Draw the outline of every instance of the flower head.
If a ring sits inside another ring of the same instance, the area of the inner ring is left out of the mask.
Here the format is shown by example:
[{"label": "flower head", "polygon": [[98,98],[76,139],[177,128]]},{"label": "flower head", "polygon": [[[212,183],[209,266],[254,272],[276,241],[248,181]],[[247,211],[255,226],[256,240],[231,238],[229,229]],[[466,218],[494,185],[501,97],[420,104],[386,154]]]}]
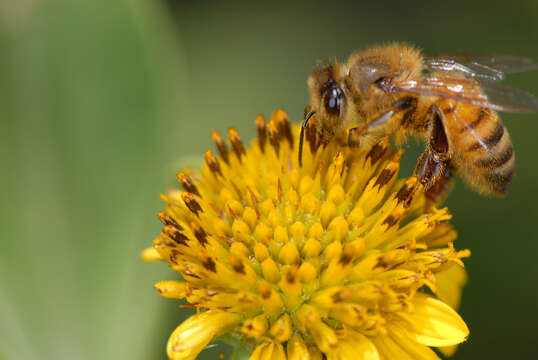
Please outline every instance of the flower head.
[{"label": "flower head", "polygon": [[[448,222],[450,216],[446,208],[425,207],[425,195],[416,178],[398,179],[400,151],[391,150],[389,138],[385,138],[368,150],[353,149],[333,143],[320,144],[312,121],[306,132],[307,141],[301,168],[298,164],[298,126],[291,127],[287,115],[279,109],[267,124],[261,115],[256,118],[258,136],[249,147],[244,146],[237,131],[233,128],[228,131],[228,146],[218,132],[211,133],[219,155],[207,150],[202,171],[182,171],[177,177],[185,191],[173,190],[162,196],[167,206],[158,216],[165,226],[162,233],[142,255],[147,260],[162,259],[181,274],[183,281],[164,281],[156,284],[156,289],[165,297],[185,300],[199,311],[183,323],[172,333],[167,348],[170,359],[193,359],[214,337],[229,333],[253,346],[252,359],[320,359],[324,356],[329,359],[394,359],[437,358],[431,347],[444,347],[457,344],[467,339],[468,329],[457,313],[438,298],[443,296],[437,279],[450,269],[463,266],[460,259],[469,255],[469,251],[456,251],[452,244],[457,235]],[[454,285],[455,292],[462,282]]]}]

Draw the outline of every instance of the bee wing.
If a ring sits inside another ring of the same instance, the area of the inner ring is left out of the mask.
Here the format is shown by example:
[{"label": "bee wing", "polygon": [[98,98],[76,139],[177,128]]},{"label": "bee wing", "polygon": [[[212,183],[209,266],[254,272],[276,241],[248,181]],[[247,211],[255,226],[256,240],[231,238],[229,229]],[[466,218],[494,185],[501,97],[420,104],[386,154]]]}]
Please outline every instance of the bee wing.
[{"label": "bee wing", "polygon": [[509,55],[475,55],[453,54],[426,56],[424,63],[426,70],[432,71],[439,70],[449,72],[455,72],[463,75],[467,78],[473,78],[481,81],[494,82],[502,81],[507,73],[511,73],[528,71],[538,69],[538,65],[532,59]]},{"label": "bee wing", "polygon": [[438,96],[468,103],[474,105],[488,108],[499,111],[510,112],[538,112],[538,99],[533,95],[521,90],[496,83],[480,83],[471,79],[445,77],[443,76],[433,76],[420,81],[408,81],[396,82],[393,84],[392,91],[397,92],[405,92],[419,94],[429,96]]}]

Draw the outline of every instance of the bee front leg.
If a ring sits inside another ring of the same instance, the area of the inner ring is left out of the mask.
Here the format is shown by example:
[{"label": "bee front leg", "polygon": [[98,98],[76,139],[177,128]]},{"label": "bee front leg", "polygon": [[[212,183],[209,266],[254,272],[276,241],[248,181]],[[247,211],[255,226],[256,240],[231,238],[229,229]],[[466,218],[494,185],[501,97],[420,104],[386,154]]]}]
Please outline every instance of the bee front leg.
[{"label": "bee front leg", "polygon": [[[347,145],[351,147],[360,147],[360,137],[368,133],[377,128],[380,128],[384,126],[392,119],[395,114],[395,110],[390,110],[383,114],[376,119],[370,123],[348,129],[347,140]],[[380,138],[379,132],[377,135],[371,135],[375,138]]]},{"label": "bee front leg", "polygon": [[364,132],[365,129],[360,127],[355,127],[348,130],[347,143],[348,147],[356,148],[360,146],[360,137]]},{"label": "bee front leg", "polygon": [[450,163],[449,148],[448,141],[442,120],[442,114],[438,107],[434,105],[431,110],[432,120],[430,128],[430,138],[426,149],[423,154],[419,157],[414,173],[417,176],[419,183],[423,185],[426,193],[427,203],[428,207],[439,203],[444,199],[451,187],[452,183],[451,179],[453,170]]}]

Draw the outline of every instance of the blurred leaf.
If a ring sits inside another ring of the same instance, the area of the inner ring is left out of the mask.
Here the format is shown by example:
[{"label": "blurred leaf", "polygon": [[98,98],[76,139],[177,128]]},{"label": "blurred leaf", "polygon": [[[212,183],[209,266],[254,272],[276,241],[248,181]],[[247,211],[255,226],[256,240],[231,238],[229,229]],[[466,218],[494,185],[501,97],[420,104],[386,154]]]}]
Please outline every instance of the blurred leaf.
[{"label": "blurred leaf", "polygon": [[[9,359],[37,359],[154,358],[162,356],[167,336],[167,322],[159,312],[166,303],[152,291],[152,283],[164,276],[166,269],[143,264],[138,254],[159,230],[155,215],[160,205],[157,195],[164,187],[163,172],[167,162],[162,136],[171,116],[179,115],[177,97],[181,94],[181,58],[178,43],[165,15],[157,4],[140,1],[125,2],[52,0],[32,3],[21,16],[22,22],[3,22],[1,63],[3,120],[2,125],[2,163],[8,165],[0,187],[8,190],[2,197],[0,272],[0,351]],[[159,337],[148,336],[156,331],[163,332]]]}]

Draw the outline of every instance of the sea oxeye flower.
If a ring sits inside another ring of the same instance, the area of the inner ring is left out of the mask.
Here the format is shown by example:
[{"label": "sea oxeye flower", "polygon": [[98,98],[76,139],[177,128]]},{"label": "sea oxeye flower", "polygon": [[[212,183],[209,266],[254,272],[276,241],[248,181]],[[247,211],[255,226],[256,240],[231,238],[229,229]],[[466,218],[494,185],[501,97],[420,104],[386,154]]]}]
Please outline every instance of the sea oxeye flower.
[{"label": "sea oxeye flower", "polygon": [[457,251],[452,244],[457,235],[448,221],[451,217],[447,209],[427,206],[423,190],[415,177],[398,179],[400,151],[391,150],[389,138],[384,138],[368,151],[341,146],[332,142],[320,144],[313,119],[306,131],[306,140],[302,168],[298,163],[298,126],[291,127],[286,113],[279,109],[267,124],[261,115],[256,118],[258,137],[248,146],[244,146],[237,131],[233,128],[228,131],[228,146],[218,132],[211,133],[219,156],[208,149],[202,171],[185,171],[177,174],[184,191],[172,190],[162,197],[167,207],[158,215],[164,226],[162,233],[142,255],[145,260],[163,260],[180,273],[182,279],[158,282],[155,287],[163,297],[185,300],[198,311],[175,329],[168,341],[167,352],[170,359],[193,359],[216,337],[228,334],[252,347],[251,359],[420,359],[438,358],[432,347],[448,347],[463,342],[468,335],[468,328],[452,306],[456,306],[464,279],[462,258],[469,256],[469,250]]}]

